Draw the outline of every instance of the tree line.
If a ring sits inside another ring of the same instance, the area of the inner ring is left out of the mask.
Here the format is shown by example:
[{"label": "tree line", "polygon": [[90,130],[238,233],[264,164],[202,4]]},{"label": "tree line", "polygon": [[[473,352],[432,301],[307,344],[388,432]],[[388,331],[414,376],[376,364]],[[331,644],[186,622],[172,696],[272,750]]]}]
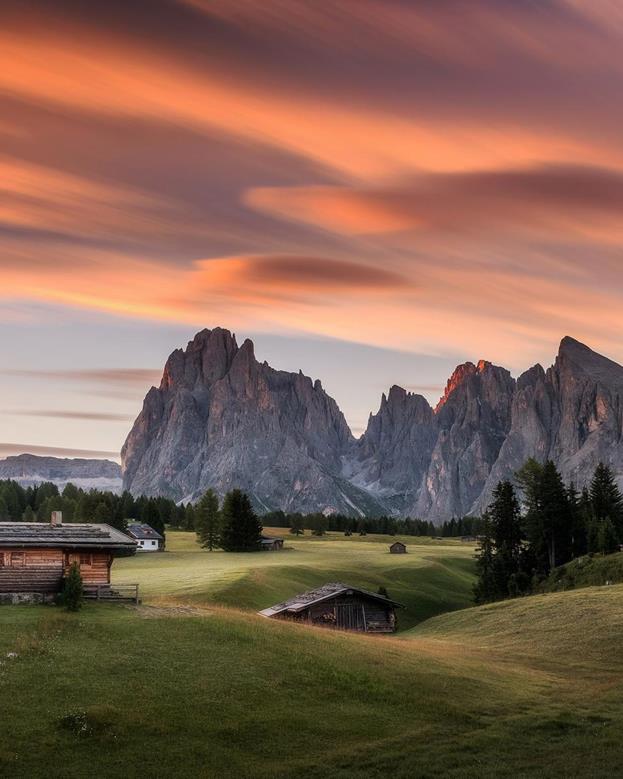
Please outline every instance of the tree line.
[{"label": "tree line", "polygon": [[63,511],[63,521],[108,524],[124,532],[130,520],[148,524],[158,532],[164,535],[166,525],[182,525],[185,521],[185,507],[176,505],[174,501],[168,498],[142,496],[135,498],[127,491],[120,495],[111,492],[92,489],[87,491],[69,483],[61,491],[55,483],[47,482],[31,487],[24,487],[14,480],[0,480],[0,521],[50,522],[51,511]]},{"label": "tree line", "polygon": [[344,533],[348,535],[357,534],[363,535],[370,534],[418,536],[461,536],[478,534],[480,526],[478,518],[469,517],[453,519],[436,527],[432,522],[410,517],[399,518],[383,515],[376,517],[367,516],[361,517],[354,517],[338,513],[326,515],[319,512],[313,513],[287,512],[279,510],[263,514],[262,519],[265,526],[288,529],[298,532],[308,530],[315,535],[321,535],[328,531]]},{"label": "tree line", "polygon": [[587,554],[608,554],[618,550],[623,540],[623,498],[610,468],[602,463],[598,465],[589,485],[579,492],[573,484],[566,485],[552,460],[542,464],[530,458],[516,474],[516,482],[522,494],[522,507],[519,502],[514,485],[509,481],[500,482],[494,491],[492,502],[483,517],[479,554],[477,558],[478,579],[475,588],[475,601],[482,603],[529,593],[555,568],[577,557]]}]

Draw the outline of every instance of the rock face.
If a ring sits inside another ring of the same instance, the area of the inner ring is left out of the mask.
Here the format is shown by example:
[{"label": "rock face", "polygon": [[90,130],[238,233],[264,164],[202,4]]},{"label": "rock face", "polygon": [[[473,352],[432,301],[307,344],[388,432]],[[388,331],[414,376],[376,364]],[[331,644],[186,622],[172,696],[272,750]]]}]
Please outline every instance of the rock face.
[{"label": "rock face", "polygon": [[0,479],[11,479],[26,487],[46,482],[53,482],[61,489],[69,482],[86,490],[94,488],[116,492],[120,492],[122,485],[121,469],[118,463],[108,460],[74,458],[70,459],[23,454],[16,456],[12,456],[0,461]]},{"label": "rock face", "polygon": [[394,385],[370,419],[364,435],[356,442],[336,404],[316,382],[303,375],[278,371],[256,361],[250,340],[238,347],[233,334],[219,328],[200,332],[183,350],[175,351],[168,360],[160,387],[151,389],[122,451],[124,486],[135,493],[166,494],[180,500],[194,500],[210,486],[222,494],[233,486],[248,490],[259,510],[339,511],[352,514],[388,512],[440,521],[484,509],[498,480],[510,478],[530,455],[540,460],[553,458],[565,477],[582,487],[599,461],[607,462],[623,477],[623,368],[570,338],[563,339],[554,365],[546,371],[535,365],[515,381],[507,370],[485,361],[460,365],[450,378],[443,396],[434,410],[424,398]]},{"label": "rock face", "polygon": [[143,408],[122,450],[125,486],[135,493],[168,494],[179,500],[195,500],[210,486],[221,494],[237,486],[248,492],[259,509],[317,510],[354,512],[353,503],[366,507],[367,495],[357,496],[358,490],[340,478],[341,458],[355,444],[349,428],[335,401],[324,392],[320,383],[303,375],[275,370],[255,360],[252,341],[247,340],[239,347],[229,330],[202,330],[184,350],[176,350],[167,361],[160,387],[151,389],[145,399]]}]

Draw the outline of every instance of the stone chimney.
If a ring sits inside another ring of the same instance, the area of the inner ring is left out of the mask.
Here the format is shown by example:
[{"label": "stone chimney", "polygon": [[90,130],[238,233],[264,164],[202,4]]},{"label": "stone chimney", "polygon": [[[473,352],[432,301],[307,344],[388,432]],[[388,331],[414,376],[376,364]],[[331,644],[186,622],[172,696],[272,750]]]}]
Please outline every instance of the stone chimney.
[{"label": "stone chimney", "polygon": [[52,511],[51,514],[51,525],[54,526],[58,526],[62,525],[62,511]]}]

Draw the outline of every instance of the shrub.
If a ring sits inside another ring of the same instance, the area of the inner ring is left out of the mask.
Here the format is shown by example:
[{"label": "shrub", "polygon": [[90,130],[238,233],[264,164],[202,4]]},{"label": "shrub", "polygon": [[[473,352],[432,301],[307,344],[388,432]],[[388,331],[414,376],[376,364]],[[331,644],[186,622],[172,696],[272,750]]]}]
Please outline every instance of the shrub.
[{"label": "shrub", "polygon": [[74,562],[70,567],[69,571],[64,581],[64,586],[61,599],[62,603],[68,611],[77,611],[81,608],[84,598],[84,593],[82,580],[78,563]]}]

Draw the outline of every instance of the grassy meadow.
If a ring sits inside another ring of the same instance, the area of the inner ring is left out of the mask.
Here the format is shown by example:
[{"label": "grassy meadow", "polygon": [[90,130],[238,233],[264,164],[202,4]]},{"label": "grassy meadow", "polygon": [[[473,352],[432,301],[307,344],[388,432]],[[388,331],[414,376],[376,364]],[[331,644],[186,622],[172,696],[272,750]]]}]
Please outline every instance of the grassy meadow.
[{"label": "grassy meadow", "polygon": [[[167,533],[167,553],[140,553],[134,557],[115,560],[112,580],[120,583],[139,582],[142,599],[147,603],[179,602],[199,604],[217,604],[256,611],[304,591],[331,581],[342,581],[376,591],[381,584],[388,589],[390,596],[407,607],[398,613],[399,627],[404,629],[437,614],[471,605],[474,576],[474,545],[452,539],[434,540],[428,538],[396,537],[374,535],[346,537],[342,534],[330,533],[322,537],[292,536],[284,529],[266,528],[266,534],[284,537],[285,549],[274,552],[242,553],[207,552],[198,546],[195,534],[176,531]],[[408,549],[407,555],[390,555],[388,546],[397,538],[404,541]]]},{"label": "grassy meadow", "polygon": [[[202,552],[189,534],[170,533],[170,552],[115,561],[117,581],[140,581],[145,599],[140,607],[90,603],[74,615],[55,607],[0,607],[0,690],[4,726],[0,730],[0,776],[58,779],[158,777],[270,778],[325,777],[340,779],[376,777],[609,777],[618,774],[623,754],[623,586],[593,587],[468,608],[473,549],[458,542],[412,541],[406,557],[386,554],[388,538],[287,538],[292,551],[238,555]],[[341,579],[373,588],[381,584],[407,605],[396,636],[349,634],[264,619],[253,613],[262,606],[327,579]]]},{"label": "grassy meadow", "polygon": [[623,587],[609,587],[546,595],[438,616],[395,638],[351,635],[274,622],[225,607],[144,606],[137,608],[92,604],[76,615],[47,607],[6,607],[0,610],[0,686],[3,702],[3,727],[0,731],[0,775],[18,777],[298,777],[430,777],[615,776],[623,754],[620,735],[623,724]]}]

